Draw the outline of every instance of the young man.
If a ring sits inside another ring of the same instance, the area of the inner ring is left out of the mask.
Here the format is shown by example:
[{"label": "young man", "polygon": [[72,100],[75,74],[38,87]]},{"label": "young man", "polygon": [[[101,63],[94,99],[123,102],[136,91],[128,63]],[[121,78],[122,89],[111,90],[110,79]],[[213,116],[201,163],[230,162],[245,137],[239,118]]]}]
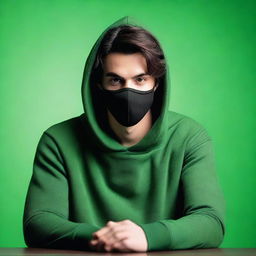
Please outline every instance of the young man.
[{"label": "young man", "polygon": [[82,86],[83,114],[49,127],[42,135],[38,144],[34,161],[33,172],[27,194],[23,219],[23,232],[27,246],[65,249],[111,251],[132,251],[143,252],[157,250],[167,250],[218,247],[222,242],[225,232],[225,201],[216,175],[213,149],[211,139],[204,127],[190,117],[169,110],[170,92],[169,69],[164,55],[159,43],[153,35],[126,16],[109,26],[96,42],[90,53],[85,66]]}]

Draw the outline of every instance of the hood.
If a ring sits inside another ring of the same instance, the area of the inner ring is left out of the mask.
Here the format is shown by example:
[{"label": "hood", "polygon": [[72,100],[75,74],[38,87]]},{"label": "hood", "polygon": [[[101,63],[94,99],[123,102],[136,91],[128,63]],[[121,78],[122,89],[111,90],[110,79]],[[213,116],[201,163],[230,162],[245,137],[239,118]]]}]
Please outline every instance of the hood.
[{"label": "hood", "polygon": [[[157,117],[148,133],[136,144],[130,147],[124,146],[117,140],[113,131],[109,128],[107,118],[106,109],[102,104],[102,100],[100,100],[94,88],[96,88],[90,82],[90,75],[99,46],[106,32],[111,28],[127,24],[142,27],[150,32],[143,24],[143,26],[131,16],[125,16],[118,20],[106,28],[101,34],[93,46],[87,58],[84,69],[81,92],[84,112],[81,116],[86,129],[86,140],[91,142],[93,147],[98,148],[96,149],[110,153],[113,152],[124,152],[132,154],[134,153],[138,154],[139,153],[151,152],[160,148],[164,145],[167,138],[168,125],[170,92],[169,71],[167,60],[165,54],[164,54],[166,63],[166,73],[162,80],[162,84],[160,84],[155,92],[154,101],[152,106],[156,111]],[[164,48],[160,45],[162,49],[164,53]]]}]

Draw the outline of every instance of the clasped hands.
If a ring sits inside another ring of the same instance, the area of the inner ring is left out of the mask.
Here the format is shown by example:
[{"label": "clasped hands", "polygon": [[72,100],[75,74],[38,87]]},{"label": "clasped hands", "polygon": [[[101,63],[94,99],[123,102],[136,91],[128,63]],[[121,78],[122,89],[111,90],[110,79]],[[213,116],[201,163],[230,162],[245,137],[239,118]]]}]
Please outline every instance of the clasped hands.
[{"label": "clasped hands", "polygon": [[119,222],[109,221],[105,224],[107,225],[92,234],[93,236],[92,240],[89,241],[89,245],[93,250],[100,251],[118,251],[129,252],[133,251],[142,252],[146,252],[148,245],[147,241],[146,236],[143,229],[139,226],[130,220],[127,219]]}]

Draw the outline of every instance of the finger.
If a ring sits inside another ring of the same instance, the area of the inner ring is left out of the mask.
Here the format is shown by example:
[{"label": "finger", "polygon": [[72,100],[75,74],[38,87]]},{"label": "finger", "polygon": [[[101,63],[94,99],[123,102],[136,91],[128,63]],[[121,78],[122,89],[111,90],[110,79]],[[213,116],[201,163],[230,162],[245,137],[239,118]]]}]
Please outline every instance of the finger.
[{"label": "finger", "polygon": [[117,241],[119,241],[123,239],[128,237],[127,230],[126,230],[122,228],[113,232],[109,232],[104,235],[103,237],[99,238],[99,239],[104,241],[106,244],[111,246],[111,245]]},{"label": "finger", "polygon": [[94,233],[95,235],[95,237],[93,237],[98,239],[106,235],[107,234],[109,235],[114,232],[120,230],[124,229],[124,226],[119,224],[116,225],[116,222],[115,224],[111,226],[107,226],[101,230]]},{"label": "finger", "polygon": [[109,228],[108,231],[107,231],[97,238],[92,239],[90,242],[93,245],[99,250],[102,250],[102,247],[107,246],[108,249],[109,247],[109,246],[118,240],[122,239],[128,236],[125,235],[126,228],[122,225],[117,225],[120,227]]},{"label": "finger", "polygon": [[99,245],[97,241],[93,241],[97,243],[92,244],[91,241],[89,245],[91,250],[94,251],[99,251],[100,246]]},{"label": "finger", "polygon": [[119,241],[128,237],[127,230],[123,229],[120,229],[120,230],[113,232],[108,232],[108,234],[104,235],[103,235],[98,239],[91,240],[90,243],[95,246],[100,250],[103,246],[108,252],[112,247],[112,243],[113,244],[118,241]]},{"label": "finger", "polygon": [[124,240],[128,238],[128,236],[127,232],[121,231],[114,237],[106,239],[105,246],[106,247],[104,247],[106,251],[111,251],[116,248],[115,247],[116,244],[120,245],[122,244],[120,244],[122,240]]},{"label": "finger", "polygon": [[106,239],[101,240],[97,239],[93,240],[90,241],[91,246],[94,250],[102,252],[105,251],[105,246],[106,248],[107,244],[105,240]]},{"label": "finger", "polygon": [[104,227],[97,231],[92,234],[93,236],[93,238],[97,238],[103,234],[112,227],[118,224],[117,223],[117,222],[112,221],[108,221],[106,225]]},{"label": "finger", "polygon": [[90,240],[89,244],[92,245],[96,245],[98,243],[98,239],[93,239],[91,240]]},{"label": "finger", "polygon": [[95,250],[95,245],[91,243],[91,240],[88,245],[90,250]]},{"label": "finger", "polygon": [[130,252],[131,250],[125,246],[126,245],[122,242],[128,238],[123,238],[125,239],[122,239],[118,241],[117,241],[112,245],[111,250],[112,251],[117,251]]},{"label": "finger", "polygon": [[94,239],[96,239],[103,235],[105,233],[109,231],[109,227],[103,227],[103,228],[99,230],[96,232],[95,232],[92,234]]},{"label": "finger", "polygon": [[98,236],[97,239],[99,239],[103,237],[109,237],[114,235],[118,232],[123,231],[126,229],[122,226],[120,225],[116,225],[118,226],[112,227],[110,228],[103,233]]}]

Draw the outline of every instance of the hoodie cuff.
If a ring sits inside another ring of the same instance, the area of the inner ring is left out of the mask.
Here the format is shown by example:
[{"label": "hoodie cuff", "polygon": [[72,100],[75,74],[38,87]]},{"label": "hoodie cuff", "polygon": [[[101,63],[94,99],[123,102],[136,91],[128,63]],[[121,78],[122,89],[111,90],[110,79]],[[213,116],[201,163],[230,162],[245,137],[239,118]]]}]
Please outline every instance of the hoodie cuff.
[{"label": "hoodie cuff", "polygon": [[98,226],[87,223],[80,223],[76,229],[75,230],[73,237],[73,239],[78,249],[82,249],[90,250],[89,246],[89,242],[92,238],[92,234],[100,229]]},{"label": "hoodie cuff", "polygon": [[136,224],[142,228],[145,234],[147,239],[148,245],[147,251],[160,250],[168,250],[171,240],[169,231],[167,226],[166,226],[162,223],[157,221],[155,222],[144,224]]}]

